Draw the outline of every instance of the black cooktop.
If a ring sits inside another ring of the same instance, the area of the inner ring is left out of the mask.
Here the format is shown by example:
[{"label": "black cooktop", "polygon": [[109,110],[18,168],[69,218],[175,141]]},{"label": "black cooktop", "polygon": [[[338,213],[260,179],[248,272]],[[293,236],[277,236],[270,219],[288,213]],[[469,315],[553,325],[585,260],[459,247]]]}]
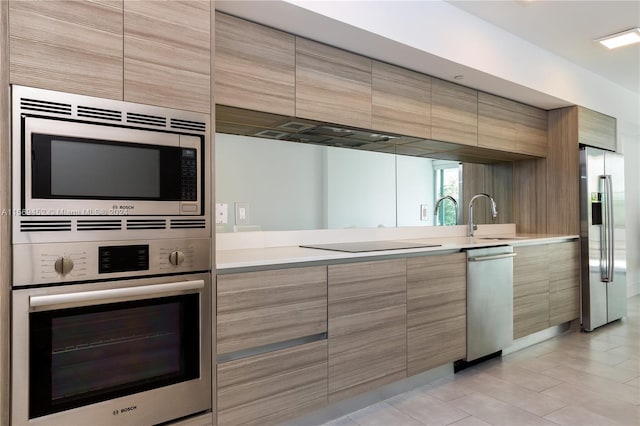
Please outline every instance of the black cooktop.
[{"label": "black cooktop", "polygon": [[432,244],[414,243],[398,241],[365,241],[363,242],[333,243],[334,244],[322,244],[300,245],[300,247],[345,252],[354,253],[375,251],[394,250],[419,248],[438,247],[441,245],[437,244]]}]

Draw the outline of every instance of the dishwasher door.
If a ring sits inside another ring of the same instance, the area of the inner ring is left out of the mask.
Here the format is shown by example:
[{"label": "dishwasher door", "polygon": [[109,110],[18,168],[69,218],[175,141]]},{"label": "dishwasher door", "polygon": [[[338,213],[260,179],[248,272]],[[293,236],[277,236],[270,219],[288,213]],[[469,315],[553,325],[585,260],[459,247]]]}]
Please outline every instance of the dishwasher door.
[{"label": "dishwasher door", "polygon": [[511,345],[513,341],[513,258],[516,254],[511,246],[501,246],[467,250],[467,361],[471,361],[496,352]]}]

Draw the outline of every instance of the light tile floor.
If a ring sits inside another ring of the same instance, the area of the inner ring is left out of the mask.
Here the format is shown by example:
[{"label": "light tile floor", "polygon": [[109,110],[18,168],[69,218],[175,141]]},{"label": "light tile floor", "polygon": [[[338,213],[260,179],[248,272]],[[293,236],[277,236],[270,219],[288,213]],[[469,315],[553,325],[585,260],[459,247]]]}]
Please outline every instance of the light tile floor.
[{"label": "light tile floor", "polygon": [[328,423],[323,426],[394,426],[449,425],[462,426],[485,425],[569,425],[582,426],[619,425],[640,426],[640,295],[629,299],[627,317],[590,333],[570,332],[498,359],[492,360],[454,375],[375,404]]}]

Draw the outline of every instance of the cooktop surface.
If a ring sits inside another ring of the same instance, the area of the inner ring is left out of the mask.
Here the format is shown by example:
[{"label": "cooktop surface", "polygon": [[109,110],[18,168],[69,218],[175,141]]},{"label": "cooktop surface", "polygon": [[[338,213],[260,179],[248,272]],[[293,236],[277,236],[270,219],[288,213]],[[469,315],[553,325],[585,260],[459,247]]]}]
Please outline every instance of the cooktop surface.
[{"label": "cooktop surface", "polygon": [[398,241],[365,241],[363,242],[335,243],[329,244],[322,244],[300,245],[300,247],[345,252],[354,253],[375,251],[394,250],[419,248],[438,247],[442,245],[436,244],[432,244],[414,243]]}]

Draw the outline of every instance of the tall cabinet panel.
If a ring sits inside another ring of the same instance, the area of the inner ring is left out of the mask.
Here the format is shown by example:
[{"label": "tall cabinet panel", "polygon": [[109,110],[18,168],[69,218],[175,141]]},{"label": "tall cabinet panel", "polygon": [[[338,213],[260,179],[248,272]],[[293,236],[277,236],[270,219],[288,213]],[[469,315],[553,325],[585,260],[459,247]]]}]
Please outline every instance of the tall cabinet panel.
[{"label": "tall cabinet panel", "polygon": [[290,34],[224,14],[216,12],[216,54],[215,69],[216,103],[225,105],[290,116],[295,115],[295,37]]},{"label": "tall cabinet panel", "polygon": [[329,339],[328,368],[329,404],[388,384],[406,377],[406,259],[393,260],[334,265],[328,266],[328,335]]},{"label": "tall cabinet panel", "polygon": [[211,61],[210,12],[211,2],[203,0],[176,1],[124,0],[124,100],[206,113],[210,112],[210,69]]},{"label": "tall cabinet panel", "polygon": [[296,117],[306,118],[369,129],[371,125],[372,109],[371,105],[372,61],[365,57],[299,37],[296,40]]},{"label": "tall cabinet panel", "polygon": [[9,2],[10,14],[9,24],[10,38],[10,83],[93,96],[117,99],[122,99],[123,93],[122,75],[123,59],[123,21],[121,0],[79,1],[30,1],[16,0]]}]

